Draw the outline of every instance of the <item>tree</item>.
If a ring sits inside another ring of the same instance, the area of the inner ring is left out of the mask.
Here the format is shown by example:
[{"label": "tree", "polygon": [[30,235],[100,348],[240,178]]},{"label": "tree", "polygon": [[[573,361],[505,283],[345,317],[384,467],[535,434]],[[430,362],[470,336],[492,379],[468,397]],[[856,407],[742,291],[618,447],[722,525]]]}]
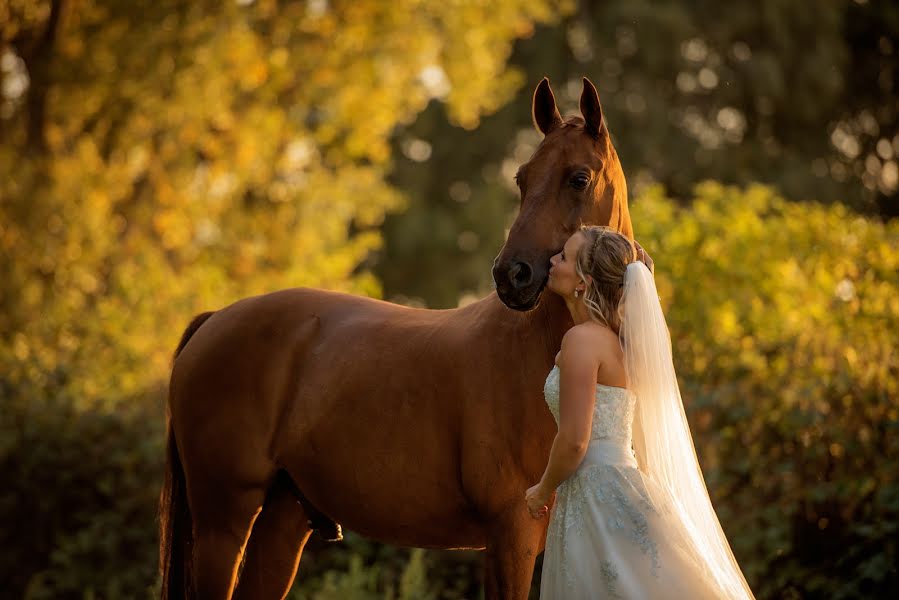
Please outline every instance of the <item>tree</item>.
[{"label": "tree", "polygon": [[416,1],[311,3],[84,0],[79,2],[22,0],[6,5],[3,59],[3,144],[0,148],[0,245],[3,282],[0,357],[10,380],[39,382],[61,377],[88,401],[111,389],[117,397],[138,391],[165,374],[174,345],[190,316],[250,294],[303,284],[378,296],[380,287],[362,260],[382,243],[378,229],[387,211],[401,209],[403,196],[384,181],[390,158],[389,136],[398,123],[411,121],[431,98],[442,98],[454,119],[469,126],[507,100],[522,77],[503,68],[513,40],[553,14],[544,0],[422,5]]},{"label": "tree", "polygon": [[390,135],[400,122],[411,122],[433,97],[439,99],[458,122],[474,127],[480,116],[504,103],[523,77],[504,68],[514,39],[551,17],[550,2],[542,0],[436,3],[364,0],[317,2],[174,0],[0,0],[0,406],[0,472],[9,484],[0,495],[1,543],[9,550],[0,562],[4,593],[32,597],[137,596],[154,583],[155,514],[162,460],[163,386],[176,342],[192,316],[248,295],[302,284],[377,296],[381,288],[365,260],[382,243],[379,227],[386,213],[403,208],[403,194],[385,181],[391,158]]}]

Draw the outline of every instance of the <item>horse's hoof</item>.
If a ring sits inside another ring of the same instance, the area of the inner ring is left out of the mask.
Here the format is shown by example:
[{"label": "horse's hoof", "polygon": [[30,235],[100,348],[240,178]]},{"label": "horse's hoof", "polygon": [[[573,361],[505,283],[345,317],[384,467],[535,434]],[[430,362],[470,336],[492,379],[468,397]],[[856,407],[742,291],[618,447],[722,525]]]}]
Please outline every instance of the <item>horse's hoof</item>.
[{"label": "horse's hoof", "polygon": [[338,542],[343,540],[342,528],[340,524],[334,523],[333,522],[334,528],[319,529],[319,534],[325,542]]},{"label": "horse's hoof", "polygon": [[319,537],[324,541],[329,542],[337,542],[343,540],[342,528],[340,524],[325,518],[317,520],[310,519],[308,522],[309,527],[318,533]]}]

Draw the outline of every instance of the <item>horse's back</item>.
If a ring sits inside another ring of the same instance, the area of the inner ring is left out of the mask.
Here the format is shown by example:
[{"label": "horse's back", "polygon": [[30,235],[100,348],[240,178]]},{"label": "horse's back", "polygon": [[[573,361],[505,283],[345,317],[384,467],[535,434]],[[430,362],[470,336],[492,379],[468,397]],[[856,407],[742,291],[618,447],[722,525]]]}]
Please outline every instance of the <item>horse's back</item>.
[{"label": "horse's back", "polygon": [[406,307],[365,297],[311,288],[291,288],[239,300],[215,312],[191,338],[177,357],[173,371],[185,370],[180,364],[195,366],[196,361],[211,360],[211,354],[218,358],[230,353],[244,354],[256,345],[274,351],[287,349],[282,343],[308,339],[311,327],[316,328],[324,323],[339,323],[346,320],[359,321],[402,318],[401,313]]},{"label": "horse's back", "polygon": [[212,444],[213,438],[239,436],[245,439],[259,440],[260,449],[269,447],[282,423],[305,366],[321,341],[328,337],[322,331],[345,319],[358,318],[384,319],[401,307],[362,297],[307,288],[292,288],[240,300],[215,312],[192,334],[175,359],[170,382],[169,408],[180,446]]}]

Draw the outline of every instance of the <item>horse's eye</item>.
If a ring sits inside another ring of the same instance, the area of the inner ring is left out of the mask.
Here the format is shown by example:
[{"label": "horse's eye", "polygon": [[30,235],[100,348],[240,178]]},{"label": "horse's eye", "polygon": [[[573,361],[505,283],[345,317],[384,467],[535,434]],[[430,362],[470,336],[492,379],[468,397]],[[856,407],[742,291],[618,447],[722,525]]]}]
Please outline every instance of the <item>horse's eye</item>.
[{"label": "horse's eye", "polygon": [[573,175],[570,180],[570,186],[576,190],[584,190],[589,183],[590,179],[588,174],[580,172]]}]

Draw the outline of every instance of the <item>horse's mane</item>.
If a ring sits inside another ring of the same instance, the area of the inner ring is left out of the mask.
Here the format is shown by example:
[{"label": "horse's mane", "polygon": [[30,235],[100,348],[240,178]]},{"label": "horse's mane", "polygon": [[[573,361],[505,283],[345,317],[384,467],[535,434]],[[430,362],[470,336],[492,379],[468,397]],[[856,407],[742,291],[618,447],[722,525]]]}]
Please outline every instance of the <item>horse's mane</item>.
[{"label": "horse's mane", "polygon": [[563,118],[563,126],[568,126],[582,128],[585,126],[585,120],[580,116],[576,116],[572,115]]}]

